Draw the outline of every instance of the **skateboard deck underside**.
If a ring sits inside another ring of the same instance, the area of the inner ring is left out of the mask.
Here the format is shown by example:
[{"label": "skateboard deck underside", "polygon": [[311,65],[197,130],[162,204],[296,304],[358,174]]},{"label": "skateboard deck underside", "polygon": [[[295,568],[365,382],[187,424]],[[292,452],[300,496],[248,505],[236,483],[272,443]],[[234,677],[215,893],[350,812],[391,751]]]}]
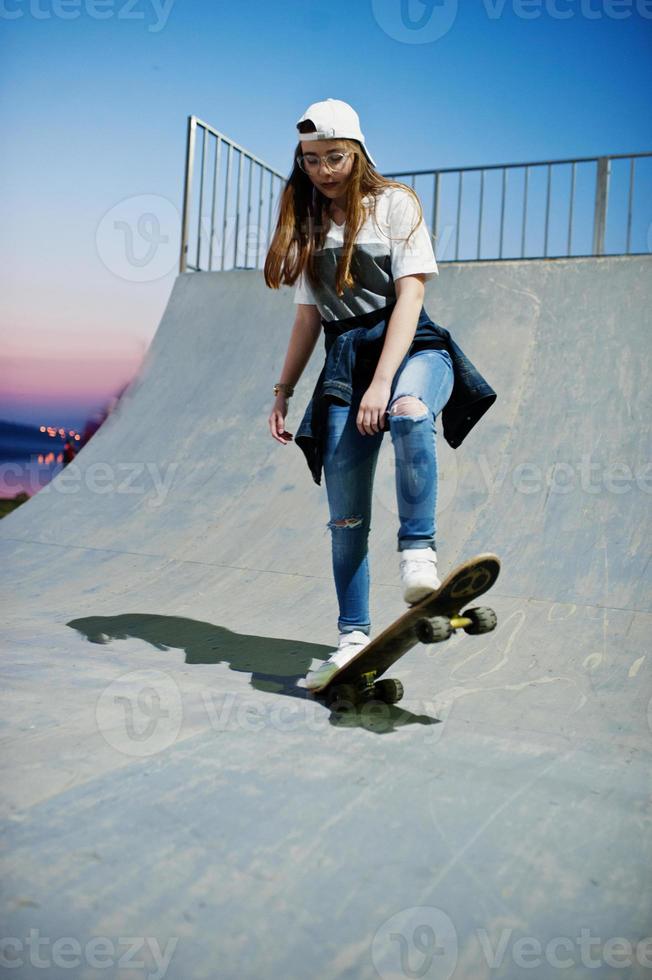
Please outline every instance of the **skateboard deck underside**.
[{"label": "skateboard deck underside", "polygon": [[377,636],[348,664],[332,677],[328,684],[317,693],[322,695],[336,685],[356,683],[365,673],[373,671],[376,679],[380,677],[406,652],[418,642],[415,632],[416,624],[422,619],[437,616],[456,617],[465,606],[490,588],[498,576],[500,569],[500,561],[496,555],[487,553],[476,556],[457,567],[445,578],[439,590],[430,594],[411,607]]}]

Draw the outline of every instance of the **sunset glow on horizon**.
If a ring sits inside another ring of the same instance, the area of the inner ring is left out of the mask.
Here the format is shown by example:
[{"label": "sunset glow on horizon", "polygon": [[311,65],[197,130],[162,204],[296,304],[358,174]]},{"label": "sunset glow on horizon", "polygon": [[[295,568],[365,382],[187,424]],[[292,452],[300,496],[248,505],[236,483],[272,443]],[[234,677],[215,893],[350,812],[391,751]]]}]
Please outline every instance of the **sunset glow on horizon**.
[{"label": "sunset glow on horizon", "polygon": [[0,358],[0,376],[2,380],[2,390],[0,394],[0,418],[35,425],[51,425],[80,426],[82,420],[116,397],[137,375],[142,365],[142,357],[132,352],[105,358],[100,354],[97,358],[68,356],[55,358],[38,356]]}]

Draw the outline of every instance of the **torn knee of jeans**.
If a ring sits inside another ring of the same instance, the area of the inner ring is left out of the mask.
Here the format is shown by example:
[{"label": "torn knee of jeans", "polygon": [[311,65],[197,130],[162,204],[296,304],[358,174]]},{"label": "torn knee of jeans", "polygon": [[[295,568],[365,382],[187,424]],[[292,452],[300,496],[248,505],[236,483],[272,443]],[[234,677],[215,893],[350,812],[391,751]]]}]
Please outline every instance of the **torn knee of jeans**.
[{"label": "torn knee of jeans", "polygon": [[357,515],[355,516],[347,517],[331,520],[328,523],[328,527],[333,528],[354,528],[360,526],[363,521],[362,515]]},{"label": "torn knee of jeans", "polygon": [[389,414],[392,416],[408,416],[412,418],[421,418],[427,416],[428,412],[427,406],[418,398],[412,395],[401,395],[394,399],[391,405]]}]

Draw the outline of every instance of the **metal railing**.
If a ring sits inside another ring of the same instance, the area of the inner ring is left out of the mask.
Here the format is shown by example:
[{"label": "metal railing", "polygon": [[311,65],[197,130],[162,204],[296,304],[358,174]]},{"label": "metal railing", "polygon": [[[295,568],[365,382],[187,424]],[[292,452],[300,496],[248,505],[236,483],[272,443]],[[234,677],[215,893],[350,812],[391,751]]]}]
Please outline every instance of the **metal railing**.
[{"label": "metal railing", "polygon": [[[273,213],[287,176],[275,170],[226,136],[193,115],[188,120],[181,242],[180,272],[213,270],[215,260],[217,268],[257,268],[266,252],[273,233]],[[198,188],[194,189],[194,180],[198,130],[202,133]],[[245,169],[247,173],[247,198],[244,213],[242,198]],[[194,261],[189,261],[189,246],[192,239],[195,246]],[[237,160],[236,188],[232,188],[234,160]],[[255,264],[249,265],[251,250],[255,253]],[[251,199],[257,194],[257,206]],[[255,208],[256,218],[251,220]],[[198,197],[193,201],[193,191]]]},{"label": "metal railing", "polygon": [[[433,239],[438,262],[573,257],[647,253],[652,247],[650,204],[652,197],[652,152],[558,160],[388,173],[384,176],[410,184],[420,197]],[[279,199],[287,177],[197,117],[188,116],[180,264],[180,272],[235,268],[259,268],[263,265],[276,222]],[[635,165],[638,161],[641,175],[635,183]],[[635,200],[635,188],[646,206]],[[197,156],[200,160],[196,182],[195,169]],[[248,189],[243,201],[243,181]],[[195,254],[190,260],[190,243]]]},{"label": "metal railing", "polygon": [[[596,256],[608,254],[640,254],[650,251],[650,201],[652,197],[652,166],[647,166],[641,184],[647,205],[635,213],[641,227],[636,228],[638,252],[632,248],[636,160],[652,164],[652,152],[593,157],[389,173],[384,175],[408,183],[417,191],[422,203],[430,199],[431,233],[438,244],[436,252],[439,261],[473,261],[509,259]],[[477,206],[474,213],[464,215],[464,182],[467,175],[479,175],[476,184]],[[617,161],[630,162],[624,172],[619,170],[618,201],[609,208],[614,165]],[[497,176],[489,198],[486,189],[486,174]],[[508,176],[512,176],[513,198],[508,204]],[[559,185],[553,193],[553,174],[557,176]],[[536,175],[542,175],[545,179],[536,186]],[[430,195],[427,188],[418,185],[430,181]],[[608,228],[613,242],[606,242]],[[556,247],[550,242],[554,232]]]}]

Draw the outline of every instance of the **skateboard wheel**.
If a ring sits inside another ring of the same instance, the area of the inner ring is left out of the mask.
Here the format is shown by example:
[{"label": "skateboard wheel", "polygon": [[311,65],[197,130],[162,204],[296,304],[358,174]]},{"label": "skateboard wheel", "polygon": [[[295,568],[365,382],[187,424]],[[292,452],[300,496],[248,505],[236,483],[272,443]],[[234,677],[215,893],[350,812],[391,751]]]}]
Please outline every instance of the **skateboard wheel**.
[{"label": "skateboard wheel", "polygon": [[444,641],[450,637],[453,631],[449,618],[444,616],[433,616],[435,617],[419,619],[415,627],[415,631],[418,638],[422,643],[432,643]]},{"label": "skateboard wheel", "polygon": [[464,611],[463,615],[471,619],[473,623],[464,627],[464,631],[468,634],[476,635],[491,631],[497,626],[497,617],[493,609],[489,607],[475,607]]},{"label": "skateboard wheel", "polygon": [[374,691],[377,697],[384,702],[392,704],[401,700],[404,693],[404,687],[400,680],[396,679],[384,679],[377,681],[374,685]]},{"label": "skateboard wheel", "polygon": [[357,691],[353,685],[349,684],[341,684],[336,686],[328,692],[326,699],[327,705],[330,709],[336,711],[345,710],[356,706],[358,699]]}]

